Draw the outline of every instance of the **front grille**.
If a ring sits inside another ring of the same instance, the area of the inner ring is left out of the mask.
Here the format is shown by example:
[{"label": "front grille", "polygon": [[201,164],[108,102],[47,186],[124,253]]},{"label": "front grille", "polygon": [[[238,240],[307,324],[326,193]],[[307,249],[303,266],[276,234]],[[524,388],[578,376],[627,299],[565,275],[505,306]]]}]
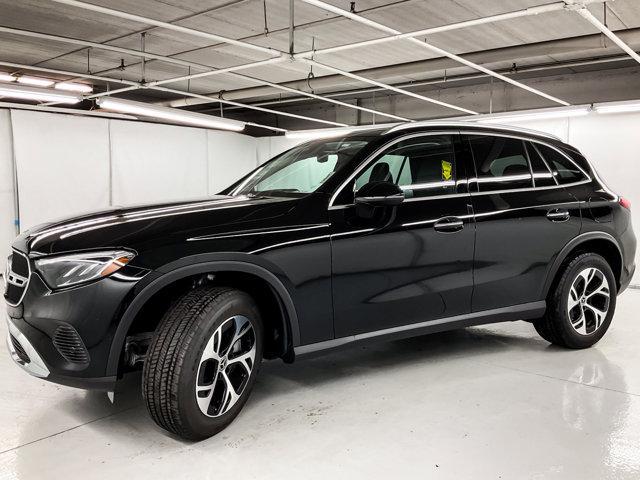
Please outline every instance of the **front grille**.
[{"label": "front grille", "polygon": [[30,363],[30,359],[28,355],[20,343],[14,336],[10,334],[10,339],[13,347],[19,359],[25,363]]},{"label": "front grille", "polygon": [[82,340],[77,332],[71,325],[66,324],[58,327],[54,333],[53,342],[54,345],[62,356],[69,362],[79,364],[89,364],[89,354]]},{"label": "front grille", "polygon": [[14,250],[7,260],[7,269],[4,276],[5,288],[4,296],[7,303],[13,306],[17,306],[22,300],[27,289],[30,277],[30,269],[28,257],[20,252]]}]

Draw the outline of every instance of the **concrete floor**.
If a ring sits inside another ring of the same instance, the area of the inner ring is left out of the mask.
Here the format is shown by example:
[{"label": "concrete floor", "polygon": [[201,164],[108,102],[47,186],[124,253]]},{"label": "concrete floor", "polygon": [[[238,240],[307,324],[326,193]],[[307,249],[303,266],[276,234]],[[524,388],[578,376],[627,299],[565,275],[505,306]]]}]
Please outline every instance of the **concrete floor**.
[{"label": "concrete floor", "polygon": [[60,387],[25,375],[3,351],[0,357],[0,376],[4,387],[0,393],[0,479],[93,478],[208,478],[311,479],[348,478],[531,479],[640,479],[640,290],[628,290],[619,300],[618,311],[610,331],[596,347],[581,352],[553,348],[539,338],[529,323],[517,322],[457,331],[345,351],[288,365],[276,361],[264,365],[253,395],[237,420],[217,437],[198,443],[185,443],[163,433],[148,418],[137,388],[131,388],[111,405],[105,395]]}]

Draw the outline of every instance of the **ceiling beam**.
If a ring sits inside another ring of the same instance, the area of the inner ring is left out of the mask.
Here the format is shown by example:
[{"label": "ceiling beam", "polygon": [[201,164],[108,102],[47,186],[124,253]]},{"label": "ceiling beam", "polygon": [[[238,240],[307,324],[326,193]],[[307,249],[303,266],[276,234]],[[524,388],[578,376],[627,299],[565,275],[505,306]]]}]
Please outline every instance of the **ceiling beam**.
[{"label": "ceiling beam", "polygon": [[[542,72],[582,66],[587,66],[608,63],[617,63],[629,61],[629,56],[620,54],[608,57],[550,63],[531,65],[520,67],[515,71],[508,69],[502,69],[498,72],[508,75],[536,72]],[[486,75],[483,74],[479,73],[473,73],[434,78],[417,81],[413,81],[394,84],[394,86],[401,88],[416,88],[424,86],[437,85],[459,82],[466,82],[474,80],[487,79]],[[348,97],[352,96],[372,94],[372,93],[384,91],[386,89],[376,86],[361,88],[325,94],[325,98]],[[290,104],[303,102],[307,99],[303,97],[291,97],[284,99],[276,99],[257,102],[250,104],[259,106],[278,105]],[[165,105],[170,105],[170,102],[165,102]],[[238,108],[234,107],[229,110],[235,110]]]},{"label": "ceiling beam", "polygon": [[328,70],[364,83],[368,83],[393,92],[419,99],[420,100],[444,107],[454,109],[466,113],[474,115],[478,113],[468,109],[444,102],[428,97],[400,88],[357,75],[316,61],[311,59],[302,59],[305,63],[316,66],[323,69]]},{"label": "ceiling beam", "polygon": [[[571,104],[556,97],[550,95],[510,78],[489,69],[448,51],[426,42],[422,42],[414,38],[406,38],[407,41],[441,55],[448,57],[457,62],[513,85],[517,87],[528,91],[556,103],[567,106]],[[401,32],[392,28],[356,14],[339,8],[320,0],[301,0],[304,2],[330,12],[342,15],[344,17],[392,35],[399,35]]]},{"label": "ceiling beam", "polygon": [[67,37],[56,35],[15,28],[0,26],[0,33],[5,33],[44,40],[76,45],[108,51],[138,57],[143,57],[147,59],[152,59],[182,66],[202,68],[203,69],[210,69],[211,67],[179,59],[151,53],[146,51],[142,51],[100,43],[88,41],[71,37]]},{"label": "ceiling beam", "polygon": [[640,55],[636,52],[617,35],[595,17],[586,7],[582,2],[576,2],[569,0],[570,5],[576,7],[575,11],[593,25],[638,63],[640,63]]},{"label": "ceiling beam", "polygon": [[166,22],[105,7],[76,0],[48,0],[57,3],[119,18],[178,32],[188,35],[195,36],[244,48],[249,49],[274,56],[279,56],[283,53],[270,47],[264,47],[246,42],[203,31],[185,27]]},{"label": "ceiling beam", "polygon": [[[556,2],[527,8],[494,15],[423,29],[405,33],[400,33],[380,38],[315,50],[311,50],[295,54],[294,57],[301,58],[308,58],[312,56],[317,56],[386,43],[395,41],[405,39],[436,34],[466,28],[525,17],[566,10],[568,6],[564,0]],[[598,3],[602,3],[607,0],[584,0],[585,4]]]},{"label": "ceiling beam", "polygon": [[[129,87],[118,89],[91,95],[84,98],[96,98],[100,96],[115,94],[121,92],[130,90],[140,88],[140,84],[122,79],[117,79],[106,77],[100,77],[93,75],[48,68],[44,67],[35,67],[27,65],[0,61],[0,66],[7,66],[15,68],[25,69],[59,75],[71,75],[75,77],[91,79],[96,79],[128,85]],[[186,92],[181,90],[158,87],[148,87],[153,89],[184,96],[195,98],[207,98],[208,100],[231,105],[238,107],[279,115],[291,117],[303,120],[335,126],[347,126],[346,124],[320,119],[278,111],[257,106],[247,105],[239,102],[229,101],[221,99],[214,99],[190,92]],[[281,128],[248,122],[251,125],[275,131],[283,131]],[[55,102],[45,104],[47,107],[55,105]]]},{"label": "ceiling beam", "polygon": [[[268,109],[262,107],[252,106],[233,101],[221,99],[216,100],[224,104],[239,106],[268,113],[299,119],[341,127],[345,127],[350,126],[344,123],[337,122],[319,119],[296,114]],[[207,96],[164,87],[150,87],[156,90],[182,95],[191,96],[195,98],[211,98]]]},{"label": "ceiling beam", "polygon": [[[78,39],[7,27],[0,26],[0,32],[29,37],[80,45],[135,56],[140,56],[173,64],[201,69],[203,72],[156,82],[150,82],[146,85],[150,87],[187,80],[223,74],[234,75],[241,79],[254,82],[296,95],[300,95],[357,110],[402,121],[410,121],[409,119],[388,113],[354,105],[300,90],[237,73],[239,70],[278,63],[288,60],[288,57],[276,57],[256,62],[218,69],[210,66],[180,59],[127,48],[112,46]],[[129,82],[130,87],[120,89],[110,92],[103,92],[90,97],[95,98],[110,94],[121,93],[142,88],[140,82]],[[99,80],[110,81],[105,79],[110,77],[103,77]],[[216,101],[215,96],[211,101]],[[89,78],[85,75],[81,78]]]}]

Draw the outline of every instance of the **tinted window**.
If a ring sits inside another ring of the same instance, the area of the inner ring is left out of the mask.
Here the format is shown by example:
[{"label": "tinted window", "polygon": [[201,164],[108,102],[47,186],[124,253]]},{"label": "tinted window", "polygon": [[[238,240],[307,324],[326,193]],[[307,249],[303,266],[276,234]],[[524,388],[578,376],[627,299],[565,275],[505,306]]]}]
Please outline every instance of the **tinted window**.
[{"label": "tinted window", "polygon": [[355,192],[367,183],[374,181],[385,181],[397,184],[403,189],[407,198],[441,195],[455,193],[455,182],[456,176],[452,138],[448,135],[432,135],[407,140],[399,142],[380,155],[367,169],[356,178],[354,188]]},{"label": "tinted window", "polygon": [[522,140],[504,137],[480,135],[468,137],[471,147],[476,167],[477,179],[480,191],[488,191],[532,187],[532,179],[524,143]]},{"label": "tinted window", "polygon": [[534,187],[554,186],[557,184],[550,169],[532,142],[525,142],[533,174]]},{"label": "tinted window", "polygon": [[536,144],[536,146],[545,160],[549,165],[559,184],[565,184],[577,182],[586,179],[585,175],[582,172],[575,164],[564,155],[557,150],[548,146],[541,144]]}]

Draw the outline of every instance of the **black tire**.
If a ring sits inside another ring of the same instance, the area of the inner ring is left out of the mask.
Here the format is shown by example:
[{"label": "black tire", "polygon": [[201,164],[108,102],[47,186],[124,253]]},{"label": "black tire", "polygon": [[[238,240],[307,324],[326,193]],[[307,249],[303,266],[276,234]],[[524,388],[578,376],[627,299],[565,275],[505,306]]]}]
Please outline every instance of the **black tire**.
[{"label": "black tire", "polygon": [[[615,311],[617,291],[615,278],[610,266],[604,258],[594,253],[585,253],[576,257],[568,263],[560,273],[560,277],[547,297],[547,309],[545,315],[534,322],[534,327],[542,338],[553,344],[573,349],[587,348],[595,344],[604,336],[610,325]],[[600,326],[596,330],[584,334],[578,333],[572,325],[568,310],[569,297],[571,288],[578,275],[588,268],[596,268],[602,273],[608,282],[609,292],[608,311]]]},{"label": "black tire", "polygon": [[[164,315],[152,339],[143,368],[143,395],[149,414],[159,426],[172,433],[188,440],[199,440],[207,438],[221,431],[234,420],[246,402],[255,382],[262,358],[263,344],[263,330],[260,315],[256,304],[248,294],[232,288],[205,286],[191,291],[178,300]],[[237,401],[224,413],[216,417],[207,416],[200,410],[195,392],[201,357],[208,341],[221,326],[231,318],[238,316],[246,317],[253,327],[255,346],[255,359],[248,379],[243,380],[243,388]]]}]

